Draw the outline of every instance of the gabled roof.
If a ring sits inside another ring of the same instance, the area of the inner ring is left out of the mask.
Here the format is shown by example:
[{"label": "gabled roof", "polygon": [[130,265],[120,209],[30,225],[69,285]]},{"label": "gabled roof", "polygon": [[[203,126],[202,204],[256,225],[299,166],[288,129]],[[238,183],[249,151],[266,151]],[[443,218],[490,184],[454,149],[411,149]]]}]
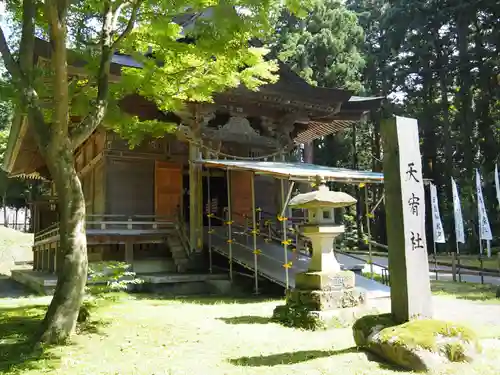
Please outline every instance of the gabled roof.
[{"label": "gabled roof", "polygon": [[[347,90],[316,87],[310,85],[282,62],[278,62],[280,67],[278,83],[262,85],[257,92],[241,87],[217,94],[215,98],[229,95],[237,99],[242,104],[253,101],[258,102],[263,105],[271,105],[295,111],[299,108],[308,114],[308,120],[299,120],[295,124],[295,130],[292,134],[296,143],[306,143],[318,138],[346,128],[358,121],[371,110],[379,107],[383,97],[357,97]],[[15,175],[30,174],[40,169],[44,164],[40,157],[25,118],[19,114],[15,119],[12,127],[3,168],[8,172]],[[115,53],[112,59],[111,72],[113,80],[118,80],[123,66],[141,68],[141,64],[134,60],[131,56]],[[38,38],[35,41],[35,62],[50,59],[51,50],[50,43]],[[84,67],[86,63],[78,54],[70,50],[68,56],[70,74],[85,74]],[[23,157],[23,161],[19,163],[17,159],[21,153]]]}]

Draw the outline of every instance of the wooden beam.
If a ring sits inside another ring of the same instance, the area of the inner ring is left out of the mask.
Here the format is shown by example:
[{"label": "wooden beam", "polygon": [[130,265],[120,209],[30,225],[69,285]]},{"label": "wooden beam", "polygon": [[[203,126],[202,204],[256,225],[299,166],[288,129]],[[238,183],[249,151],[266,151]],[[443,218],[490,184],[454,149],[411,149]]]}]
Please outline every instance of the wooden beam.
[{"label": "wooden beam", "polygon": [[78,176],[81,178],[82,177],[93,170],[98,163],[103,159],[104,152],[101,152],[96,156],[86,165],[78,172]]}]

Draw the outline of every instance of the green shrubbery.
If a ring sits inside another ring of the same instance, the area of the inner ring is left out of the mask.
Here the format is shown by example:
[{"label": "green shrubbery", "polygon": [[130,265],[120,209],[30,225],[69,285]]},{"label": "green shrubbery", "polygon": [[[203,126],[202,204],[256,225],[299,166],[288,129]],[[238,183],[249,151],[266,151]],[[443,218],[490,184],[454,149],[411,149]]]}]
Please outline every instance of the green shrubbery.
[{"label": "green shrubbery", "polygon": [[90,263],[88,273],[88,283],[86,287],[86,297],[80,309],[78,319],[80,323],[87,321],[90,316],[92,310],[98,306],[103,300],[112,300],[115,296],[111,292],[127,291],[133,285],[141,284],[143,280],[137,277],[135,272],[130,270],[131,266],[129,263],[113,261],[109,262]]}]

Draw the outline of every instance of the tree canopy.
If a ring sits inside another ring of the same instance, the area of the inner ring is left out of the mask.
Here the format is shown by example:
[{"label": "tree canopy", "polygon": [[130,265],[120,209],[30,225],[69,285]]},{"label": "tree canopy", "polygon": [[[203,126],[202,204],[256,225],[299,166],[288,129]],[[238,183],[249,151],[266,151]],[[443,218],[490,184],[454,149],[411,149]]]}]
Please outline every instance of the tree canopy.
[{"label": "tree canopy", "polygon": [[[85,202],[81,183],[74,165],[74,151],[100,124],[108,125],[133,144],[139,142],[145,134],[160,135],[172,129],[171,123],[143,120],[119,110],[120,99],[130,93],[139,94],[155,103],[163,111],[182,112],[188,102],[210,102],[214,93],[242,85],[254,90],[263,83],[275,81],[276,64],[265,59],[266,50],[248,44],[254,38],[266,39],[272,29],[273,17],[281,12],[284,5],[294,13],[303,12],[304,1],[292,0],[255,1],[251,0],[220,1],[216,0],[80,0],[73,2],[65,0],[10,0],[6,3],[19,37],[13,39],[18,45],[9,45],[4,30],[0,27],[0,53],[13,86],[14,102],[17,109],[26,115],[39,150],[45,161],[59,197],[60,243],[64,261],[53,299],[44,321],[40,341],[59,342],[67,340],[74,330],[86,283],[88,265],[85,226]],[[34,65],[35,36],[50,42],[49,64]],[[134,60],[118,73],[111,73],[111,64],[117,52],[130,57]],[[74,61],[83,61],[84,74],[76,74],[73,70]],[[112,77],[120,74],[118,82],[112,84]]]},{"label": "tree canopy", "polygon": [[281,16],[278,22],[278,29],[276,49],[279,54],[279,57],[311,84],[325,87],[340,88],[346,88],[358,92],[362,91],[361,71],[365,63],[364,57],[360,51],[363,41],[363,29],[359,24],[356,14],[345,7],[342,1],[336,0],[317,0],[305,18],[297,18],[285,11]]}]

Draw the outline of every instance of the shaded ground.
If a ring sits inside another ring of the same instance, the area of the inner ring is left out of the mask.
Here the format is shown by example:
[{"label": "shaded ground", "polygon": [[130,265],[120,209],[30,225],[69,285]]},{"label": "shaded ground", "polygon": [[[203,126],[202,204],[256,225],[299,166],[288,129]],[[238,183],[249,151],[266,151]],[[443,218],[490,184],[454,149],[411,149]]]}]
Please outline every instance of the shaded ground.
[{"label": "shaded ground", "polygon": [[[92,314],[93,322],[84,333],[77,336],[72,346],[30,350],[29,338],[43,315],[43,308],[35,306],[18,306],[16,300],[11,300],[11,305],[0,304],[0,373],[11,375],[58,374],[143,375],[159,374],[178,375],[236,375],[241,374],[274,375],[316,375],[339,374],[374,375],[407,374],[375,360],[355,348],[350,329],[310,332],[287,328],[271,322],[270,317],[274,308],[282,300],[264,301],[254,298],[243,300],[200,298],[163,299],[152,296],[123,296],[119,301],[102,306]],[[500,337],[500,328],[497,322],[500,311],[500,306],[442,297],[433,297],[437,317],[472,323],[484,337]],[[500,347],[490,342],[483,358],[472,365],[452,366],[439,374],[478,375],[496,375],[500,366]],[[35,305],[40,299],[33,299]]]},{"label": "shaded ground", "polygon": [[9,298],[18,298],[23,297],[30,294],[27,289],[20,284],[12,280],[7,276],[0,274],[0,299]]}]

